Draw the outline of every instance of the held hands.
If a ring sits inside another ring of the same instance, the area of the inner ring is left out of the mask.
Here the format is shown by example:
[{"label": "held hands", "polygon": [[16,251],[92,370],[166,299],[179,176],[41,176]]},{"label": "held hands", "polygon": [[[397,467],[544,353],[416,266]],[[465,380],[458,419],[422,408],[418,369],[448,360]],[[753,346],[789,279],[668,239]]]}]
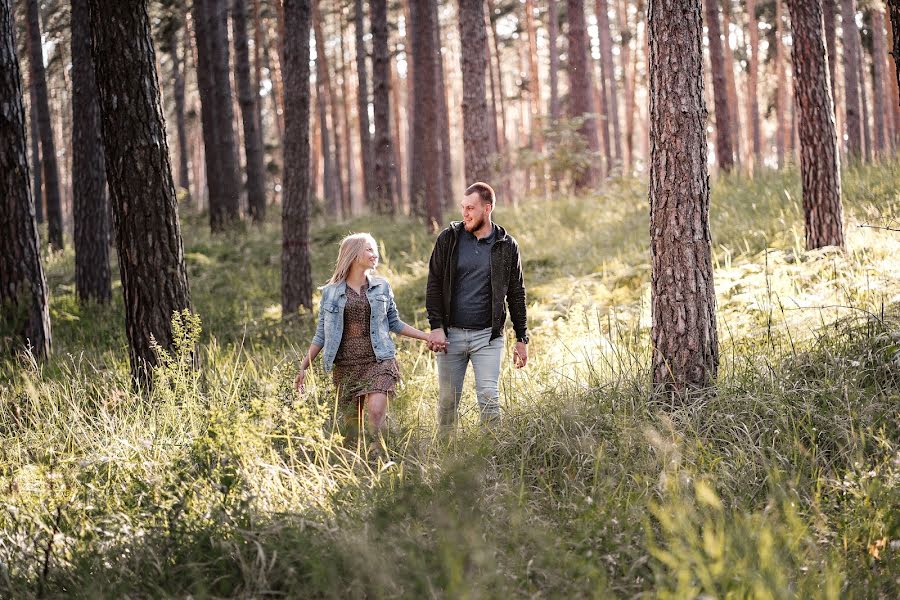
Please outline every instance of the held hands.
[{"label": "held hands", "polygon": [[302,396],[304,392],[305,387],[304,385],[305,381],[306,369],[301,368],[298,373],[295,379],[294,386],[298,396]]},{"label": "held hands", "polygon": [[427,336],[426,340],[425,340],[428,347],[432,352],[446,352],[448,344],[444,330],[440,328],[431,331]]},{"label": "held hands", "polygon": [[523,367],[527,364],[528,356],[527,344],[521,341],[517,341],[514,348],[513,359],[515,367],[519,369]]}]

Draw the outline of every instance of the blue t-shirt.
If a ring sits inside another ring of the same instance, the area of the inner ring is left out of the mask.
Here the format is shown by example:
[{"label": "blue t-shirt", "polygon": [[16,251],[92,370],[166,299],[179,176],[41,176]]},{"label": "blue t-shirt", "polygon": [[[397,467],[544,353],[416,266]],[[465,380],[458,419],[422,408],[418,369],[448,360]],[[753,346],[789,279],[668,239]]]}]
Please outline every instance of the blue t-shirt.
[{"label": "blue t-shirt", "polygon": [[483,329],[492,327],[491,251],[496,238],[496,226],[492,226],[492,230],[489,235],[479,240],[475,235],[463,229],[460,233],[457,248],[457,263],[454,275],[454,286],[452,298],[452,326],[470,329]]}]

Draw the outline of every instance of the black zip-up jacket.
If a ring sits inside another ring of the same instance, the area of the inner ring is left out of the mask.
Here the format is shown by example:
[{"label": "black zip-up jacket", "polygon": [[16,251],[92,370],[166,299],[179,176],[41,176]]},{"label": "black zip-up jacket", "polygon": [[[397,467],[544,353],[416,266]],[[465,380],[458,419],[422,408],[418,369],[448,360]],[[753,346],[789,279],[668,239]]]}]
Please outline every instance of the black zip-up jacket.
[{"label": "black zip-up jacket", "polygon": [[[506,319],[508,306],[517,341],[528,342],[525,287],[518,245],[514,238],[508,234],[504,228],[495,224],[497,237],[491,249],[492,333],[491,340],[501,336]],[[457,264],[459,235],[463,228],[462,222],[453,222],[438,235],[430,260],[426,292],[426,302],[427,316],[432,330],[442,328],[446,331],[449,327],[454,287],[453,278]]]}]

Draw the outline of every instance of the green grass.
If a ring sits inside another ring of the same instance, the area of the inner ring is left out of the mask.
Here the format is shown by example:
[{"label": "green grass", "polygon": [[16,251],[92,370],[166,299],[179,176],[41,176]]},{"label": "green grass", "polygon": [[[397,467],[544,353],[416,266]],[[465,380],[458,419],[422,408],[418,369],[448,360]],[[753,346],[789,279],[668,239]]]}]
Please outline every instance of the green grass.
[{"label": "green grass", "polygon": [[[55,354],[43,365],[23,357],[0,365],[0,597],[521,597],[896,597],[900,583],[900,234],[858,225],[887,225],[898,215],[900,162],[888,162],[844,172],[847,251],[804,251],[799,181],[791,171],[713,181],[711,218],[722,364],[717,395],[701,397],[675,410],[652,399],[649,392],[649,260],[646,185],[634,179],[614,182],[593,197],[527,201],[494,215],[521,243],[526,271],[533,355],[526,370],[501,372],[505,422],[493,432],[477,428],[473,394],[464,396],[462,430],[452,441],[434,439],[436,376],[431,354],[407,339],[398,343],[404,382],[390,408],[389,460],[377,459],[339,432],[328,378],[318,369],[312,374],[310,397],[298,401],[291,392],[296,359],[311,340],[315,315],[304,311],[283,320],[279,307],[280,233],[276,224],[211,238],[203,216],[182,215],[195,319],[179,320],[180,349],[158,369],[154,394],[142,398],[130,392],[121,298],[108,307],[80,306],[74,298],[72,251],[46,258]],[[325,282],[343,234],[370,230],[383,245],[383,272],[395,287],[402,318],[424,327],[424,286],[431,240],[419,223],[366,218],[343,224],[318,223],[313,229],[315,282]],[[199,370],[190,369],[189,350],[196,346]]]}]

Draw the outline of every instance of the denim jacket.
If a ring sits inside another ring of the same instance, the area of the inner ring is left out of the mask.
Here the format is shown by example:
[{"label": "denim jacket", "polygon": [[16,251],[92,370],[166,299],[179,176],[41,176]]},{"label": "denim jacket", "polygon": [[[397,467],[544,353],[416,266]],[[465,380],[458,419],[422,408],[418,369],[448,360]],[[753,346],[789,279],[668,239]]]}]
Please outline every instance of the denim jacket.
[{"label": "denim jacket", "polygon": [[[370,330],[373,349],[377,360],[385,360],[395,357],[396,348],[388,332],[400,333],[406,324],[400,320],[391,287],[384,278],[368,276],[368,287],[366,294],[371,310]],[[323,347],[323,363],[326,373],[332,370],[335,358],[342,339],[344,323],[344,309],[346,305],[346,281],[327,285],[323,288],[316,331],[312,343]]]}]

